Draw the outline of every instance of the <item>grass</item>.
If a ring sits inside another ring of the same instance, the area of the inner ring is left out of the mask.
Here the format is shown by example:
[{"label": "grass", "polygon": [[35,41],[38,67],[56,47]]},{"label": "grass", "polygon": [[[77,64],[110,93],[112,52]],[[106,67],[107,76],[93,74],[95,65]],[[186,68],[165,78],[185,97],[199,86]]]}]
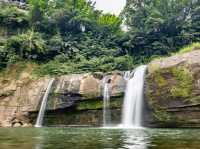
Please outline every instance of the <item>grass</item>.
[{"label": "grass", "polygon": [[32,62],[28,61],[24,61],[22,62],[18,62],[14,64],[9,65],[8,67],[3,70],[1,70],[0,75],[0,82],[3,83],[3,82],[7,83],[13,80],[17,80],[21,78],[22,73],[26,73],[29,74],[30,78],[32,78],[37,77],[33,75],[33,70],[38,67],[38,65]]},{"label": "grass", "polygon": [[[193,43],[182,48],[175,53],[171,53],[171,56],[176,55],[178,55],[193,51],[194,50],[200,50],[200,43],[198,42],[194,43]],[[149,68],[149,72],[151,73],[155,72],[155,71],[160,69],[160,65],[156,63],[156,61],[160,61],[164,60],[170,56],[166,56],[166,55],[164,56],[158,56],[152,57],[152,60],[150,60],[154,63],[150,63]]]},{"label": "grass", "polygon": [[189,45],[184,47],[177,52],[177,54],[181,54],[193,51],[194,50],[200,49],[200,44],[198,41],[197,43],[193,43]]}]

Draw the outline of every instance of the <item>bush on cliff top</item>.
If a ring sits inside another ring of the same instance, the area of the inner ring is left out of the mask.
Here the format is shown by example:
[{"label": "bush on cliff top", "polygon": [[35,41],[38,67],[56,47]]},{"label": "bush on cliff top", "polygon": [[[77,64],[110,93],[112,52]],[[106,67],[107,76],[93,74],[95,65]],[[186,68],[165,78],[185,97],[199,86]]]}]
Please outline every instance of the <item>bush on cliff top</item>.
[{"label": "bush on cliff top", "polygon": [[77,61],[66,61],[62,56],[58,58],[45,64],[40,65],[36,70],[35,68],[35,74],[39,75],[37,76],[54,75],[61,75],[73,73],[95,72],[99,71],[104,72],[116,70],[124,70],[133,69],[131,68],[135,65],[134,64],[131,57],[130,56],[126,56],[116,57],[116,58],[112,56],[104,56],[96,58],[91,59],[89,60],[82,58],[77,59]]},{"label": "bush on cliff top", "polygon": [[200,50],[200,44],[198,41],[197,43],[193,43],[180,49],[178,53],[179,54],[185,53],[188,52],[195,50]]}]

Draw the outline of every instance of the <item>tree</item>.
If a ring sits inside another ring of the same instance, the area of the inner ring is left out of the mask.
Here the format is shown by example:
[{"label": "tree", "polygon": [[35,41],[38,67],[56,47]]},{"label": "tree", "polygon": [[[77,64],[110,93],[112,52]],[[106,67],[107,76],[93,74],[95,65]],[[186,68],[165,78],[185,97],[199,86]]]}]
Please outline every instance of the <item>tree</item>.
[{"label": "tree", "polygon": [[42,57],[47,51],[45,42],[43,39],[41,34],[36,32],[30,31],[27,32],[27,33],[14,36],[13,36],[7,40],[6,47],[5,47],[8,52],[8,54],[12,55],[14,54],[20,56],[21,58],[30,59],[38,59],[36,60],[42,59]]},{"label": "tree", "polygon": [[150,58],[154,55],[166,55],[172,52],[174,52],[181,47],[193,41],[197,41],[199,37],[193,37],[195,29],[198,25],[199,20],[193,18],[198,18],[199,11],[197,10],[200,5],[198,0],[129,0],[122,15],[125,18],[127,27],[128,25],[129,31],[127,34],[127,40],[121,45],[128,50],[131,55],[138,56],[142,59],[146,60]]}]

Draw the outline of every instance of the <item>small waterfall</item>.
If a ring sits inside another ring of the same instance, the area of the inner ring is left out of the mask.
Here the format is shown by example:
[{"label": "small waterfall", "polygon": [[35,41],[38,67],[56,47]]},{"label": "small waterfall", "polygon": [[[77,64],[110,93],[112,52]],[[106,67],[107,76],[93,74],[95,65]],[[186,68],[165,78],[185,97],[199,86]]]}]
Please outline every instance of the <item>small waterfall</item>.
[{"label": "small waterfall", "polygon": [[[129,72],[129,75],[130,77],[127,83],[127,87],[126,88],[124,101],[122,113],[122,127],[128,128],[137,127],[141,127],[142,119],[142,110],[143,100],[143,96],[144,80],[147,67],[148,66],[143,65],[138,67],[134,70],[134,75],[131,79],[132,74],[131,76]],[[125,77],[127,78],[127,73]]]},{"label": "small waterfall", "polygon": [[130,77],[131,71],[125,71],[123,75],[124,80],[126,80],[126,81],[130,79]]},{"label": "small waterfall", "polygon": [[134,74],[135,71],[134,70],[132,71],[125,71],[123,76],[124,80],[128,81]]},{"label": "small waterfall", "polygon": [[43,120],[46,108],[48,97],[51,90],[51,88],[55,79],[51,79],[48,84],[48,86],[44,95],[42,101],[39,112],[36,122],[35,127],[42,127]]},{"label": "small waterfall", "polygon": [[110,103],[110,91],[111,93],[110,89],[110,85],[109,82],[110,84],[110,79],[108,79],[107,77],[103,79],[103,125],[104,127],[108,127],[111,123],[111,118]]}]

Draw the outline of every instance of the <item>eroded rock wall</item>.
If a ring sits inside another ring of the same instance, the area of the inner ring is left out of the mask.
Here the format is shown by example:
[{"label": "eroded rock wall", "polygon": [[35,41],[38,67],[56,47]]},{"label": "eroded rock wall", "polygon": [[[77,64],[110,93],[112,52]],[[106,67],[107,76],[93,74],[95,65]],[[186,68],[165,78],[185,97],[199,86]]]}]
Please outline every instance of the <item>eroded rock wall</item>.
[{"label": "eroded rock wall", "polygon": [[[47,111],[51,111],[48,113],[56,112],[61,110],[66,111],[71,111],[71,113],[79,112],[84,118],[84,112],[91,111],[88,113],[94,113],[98,110],[97,115],[102,112],[103,100],[102,94],[103,88],[103,81],[102,81],[105,76],[109,77],[111,81],[110,81],[112,93],[111,98],[112,96],[113,103],[111,104],[113,109],[120,109],[120,107],[122,98],[126,83],[122,76],[122,72],[113,72],[108,74],[101,73],[75,74],[57,77],[55,79],[52,89],[51,93],[48,100]],[[5,77],[1,80],[0,87],[0,126],[7,127],[15,127],[21,126],[25,127],[33,125],[35,121],[40,105],[43,96],[47,88],[49,80],[52,79],[47,77],[38,79],[33,78],[27,73],[23,73],[16,79],[6,79]],[[96,122],[96,126],[100,121],[96,119],[92,124]],[[88,124],[87,119],[85,119],[85,125]],[[82,120],[76,124],[82,123],[84,121]],[[95,117],[94,115],[90,116]],[[87,118],[90,119],[90,117]]]},{"label": "eroded rock wall", "polygon": [[149,71],[146,81],[146,95],[151,113],[151,119],[149,119],[149,125],[155,127],[200,127],[200,50],[197,50],[183,54],[175,55],[171,57],[156,60],[150,63],[148,67]]}]

